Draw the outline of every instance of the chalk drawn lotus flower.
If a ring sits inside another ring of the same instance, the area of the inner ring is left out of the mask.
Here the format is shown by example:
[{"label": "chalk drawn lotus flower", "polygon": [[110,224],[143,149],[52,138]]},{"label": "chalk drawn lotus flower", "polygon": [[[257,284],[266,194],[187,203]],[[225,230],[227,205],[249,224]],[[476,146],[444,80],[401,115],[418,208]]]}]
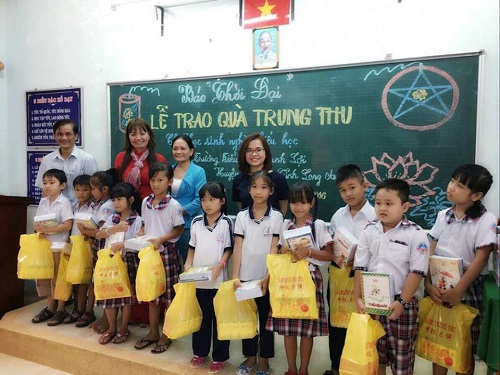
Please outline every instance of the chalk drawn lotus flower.
[{"label": "chalk drawn lotus flower", "polygon": [[369,184],[369,187],[375,188],[378,183],[388,178],[397,178],[402,179],[409,183],[410,187],[410,202],[412,206],[419,205],[423,202],[420,201],[425,197],[434,195],[435,191],[426,186],[433,181],[436,174],[440,169],[427,163],[421,164],[419,160],[414,158],[411,150],[406,156],[399,156],[395,159],[388,154],[384,152],[380,160],[372,155],[372,169],[363,172]]},{"label": "chalk drawn lotus flower", "polygon": [[451,207],[453,204],[447,200],[446,193],[444,190],[439,187],[434,187],[433,190],[435,193],[435,195],[431,197],[425,197],[420,205],[413,207],[410,213],[411,217],[418,217],[425,222],[426,226],[430,228],[434,225],[437,214],[442,210]]}]

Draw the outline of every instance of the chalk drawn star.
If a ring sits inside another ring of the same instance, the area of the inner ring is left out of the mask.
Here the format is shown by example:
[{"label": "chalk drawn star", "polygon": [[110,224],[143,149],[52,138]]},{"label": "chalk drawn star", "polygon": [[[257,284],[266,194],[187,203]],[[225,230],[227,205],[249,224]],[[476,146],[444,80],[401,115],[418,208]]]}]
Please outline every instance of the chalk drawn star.
[{"label": "chalk drawn star", "polygon": [[[440,69],[431,66],[419,65],[405,69],[397,74],[388,82],[383,91],[381,104],[384,112],[390,122],[399,127],[409,130],[414,130],[423,131],[437,128],[449,120],[453,115],[458,104],[459,94],[458,86],[452,77],[447,73]],[[431,112],[443,117],[441,120],[431,124],[408,124],[402,122],[404,116],[418,109]],[[396,110],[391,111],[389,107],[388,100],[388,96],[401,99]],[[403,85],[403,87],[394,87],[395,83],[402,78],[407,79],[415,75],[410,85]],[[440,80],[439,84],[433,83],[431,76],[439,76],[432,79],[435,81]],[[451,92],[451,104],[449,97]]]},{"label": "chalk drawn star", "polygon": [[[394,119],[398,118],[418,107],[422,106],[430,110],[446,116],[449,112],[450,108],[443,100],[441,95],[442,95],[453,90],[453,85],[439,85],[433,86],[425,72],[421,69],[415,78],[411,86],[407,88],[389,89],[389,93],[402,98],[402,100],[397,110],[393,115]],[[429,103],[436,97],[435,105]],[[434,94],[430,96],[426,95],[429,90]],[[425,84],[419,83],[425,80]],[[425,99],[421,100],[424,95]]]}]

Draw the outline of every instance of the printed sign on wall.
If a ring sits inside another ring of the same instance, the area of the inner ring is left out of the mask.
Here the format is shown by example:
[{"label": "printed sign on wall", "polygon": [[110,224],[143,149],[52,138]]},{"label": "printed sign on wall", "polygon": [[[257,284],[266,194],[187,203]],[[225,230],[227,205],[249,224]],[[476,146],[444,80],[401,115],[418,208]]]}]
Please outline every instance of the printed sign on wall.
[{"label": "printed sign on wall", "polygon": [[34,91],[26,92],[27,130],[27,146],[58,146],[53,136],[52,126],[56,121],[69,118],[75,121],[80,127],[80,134],[75,146],[82,146],[81,121],[81,88],[71,88],[69,89],[63,89],[40,91]]},{"label": "printed sign on wall", "polygon": [[35,186],[35,184],[40,164],[43,157],[51,152],[51,150],[40,150],[36,151],[27,151],[27,186],[28,196],[34,199],[33,204],[38,204],[41,198],[42,194],[42,189]]}]

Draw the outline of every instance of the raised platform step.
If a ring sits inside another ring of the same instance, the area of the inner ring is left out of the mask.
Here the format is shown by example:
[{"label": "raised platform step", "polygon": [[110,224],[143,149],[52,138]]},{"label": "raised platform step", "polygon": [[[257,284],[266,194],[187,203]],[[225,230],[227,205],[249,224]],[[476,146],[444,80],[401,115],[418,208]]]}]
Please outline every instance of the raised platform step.
[{"label": "raised platform step", "polygon": [[[200,374],[207,373],[209,361],[200,369],[194,370],[189,367],[189,361],[192,355],[190,335],[174,341],[165,353],[153,355],[150,351],[153,345],[141,351],[134,348],[134,343],[147,333],[149,329],[130,325],[131,336],[126,343],[101,345],[97,341],[100,336],[91,329],[62,324],[56,327],[48,327],[45,323],[33,324],[31,320],[45,305],[44,300],[7,313],[0,321],[0,352],[19,358],[73,374],[106,375],[131,375],[142,374],[155,375]],[[231,358],[219,374],[234,374],[238,365],[243,359],[240,340],[233,340],[231,344]],[[313,357],[318,363],[317,371],[322,373],[328,366],[328,347],[326,338],[320,338]],[[281,337],[276,336],[277,356],[271,363],[274,374],[286,372],[286,361]]]},{"label": "raised platform step", "polygon": [[[0,352],[9,356],[0,356],[0,374],[62,374],[66,373],[78,375],[130,375],[145,374],[150,375],[207,374],[209,360],[202,368],[195,370],[190,368],[188,363],[192,355],[190,335],[174,341],[170,348],[163,354],[152,354],[150,350],[152,346],[143,350],[136,350],[133,344],[147,333],[149,329],[130,325],[131,336],[126,343],[101,345],[97,342],[99,335],[87,328],[77,328],[73,325],[60,325],[56,327],[48,327],[45,323],[33,324],[30,320],[46,305],[43,300],[5,314],[0,321]],[[320,375],[330,366],[327,336],[314,339],[314,347],[309,369],[309,374]],[[271,374],[277,375],[282,374],[287,370],[287,365],[282,337],[276,334],[275,347],[276,356],[271,361]],[[220,374],[234,374],[238,365],[243,361],[240,339],[231,342],[230,353],[231,357]],[[415,375],[426,375],[432,372],[430,362],[416,356]],[[17,371],[4,372],[5,368],[11,369],[15,367],[13,359],[8,355],[48,367],[48,372],[31,371],[32,364],[20,360]],[[486,367],[483,361],[476,361],[475,375],[486,375]],[[391,374],[390,368],[386,373]]]},{"label": "raised platform step", "polygon": [[2,353],[0,353],[0,363],[1,373],[4,374],[40,375],[73,375],[68,372],[58,370],[33,362],[22,359]]}]

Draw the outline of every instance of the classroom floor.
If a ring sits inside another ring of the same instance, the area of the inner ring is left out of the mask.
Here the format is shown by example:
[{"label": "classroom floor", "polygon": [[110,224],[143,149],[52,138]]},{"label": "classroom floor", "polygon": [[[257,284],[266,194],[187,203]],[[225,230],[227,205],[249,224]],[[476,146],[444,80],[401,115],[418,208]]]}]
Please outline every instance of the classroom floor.
[{"label": "classroom floor", "polygon": [[[7,375],[13,374],[32,375],[58,375],[71,374],[66,372],[61,371],[21,359],[0,353],[0,373]],[[310,375],[322,375],[324,371],[328,368],[329,361],[328,350],[328,342],[326,337],[315,339],[313,354],[309,371]],[[276,336],[276,356],[271,363],[271,374],[283,374],[286,370],[286,360],[283,345],[283,341],[280,336]],[[231,357],[230,361],[231,365],[220,374],[234,373],[234,367],[238,365],[241,358],[241,345],[238,341],[231,344]],[[414,375],[427,375],[432,373],[431,368],[431,364],[427,361],[417,356]],[[25,293],[25,304],[27,305],[40,301],[31,282],[26,282]],[[176,340],[177,351],[181,352],[189,358],[191,351],[191,341],[187,338]],[[486,375],[487,372],[485,364],[481,361],[476,361],[475,375]],[[207,371],[206,367],[196,370],[188,370],[190,374],[203,374]],[[143,328],[133,327],[132,333],[140,335]],[[228,371],[231,367],[233,371]],[[386,372],[390,375],[390,370]]]}]

